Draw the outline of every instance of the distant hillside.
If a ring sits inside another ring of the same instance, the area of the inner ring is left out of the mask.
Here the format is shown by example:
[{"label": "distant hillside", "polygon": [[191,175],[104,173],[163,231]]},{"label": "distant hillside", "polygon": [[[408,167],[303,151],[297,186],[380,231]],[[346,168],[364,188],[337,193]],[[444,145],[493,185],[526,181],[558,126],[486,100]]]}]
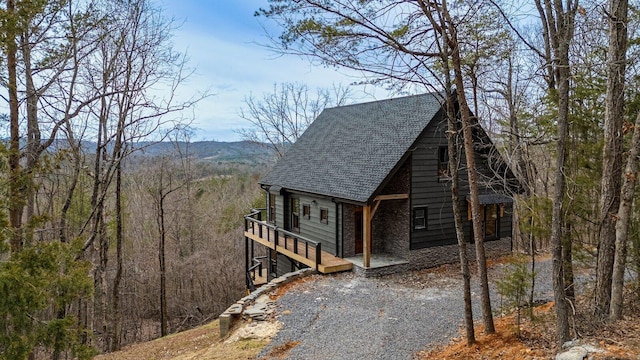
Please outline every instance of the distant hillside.
[{"label": "distant hillside", "polygon": [[[201,162],[229,164],[245,164],[249,165],[264,164],[270,164],[275,162],[275,157],[268,147],[264,145],[247,141],[228,142],[210,141],[200,141],[191,143],[179,142],[177,144],[183,155],[187,153],[187,147],[189,156]],[[166,155],[171,156],[173,155],[177,157],[176,144],[169,142],[139,142],[134,145],[137,149],[134,153],[132,159],[139,159],[149,158]],[[96,142],[82,141],[82,147],[87,154],[95,154]],[[68,142],[61,140],[54,142],[49,150],[53,151],[68,148]],[[110,150],[113,143],[109,145]]]},{"label": "distant hillside", "polygon": [[[225,163],[260,164],[272,162],[274,158],[271,152],[262,145],[247,141],[231,142],[203,141],[188,143],[178,141],[177,145],[184,154],[188,151],[189,155],[199,160],[208,162]],[[152,157],[156,156],[169,155],[176,152],[175,148],[176,144],[165,142],[156,143],[142,142],[135,145],[141,150],[136,154]]]}]

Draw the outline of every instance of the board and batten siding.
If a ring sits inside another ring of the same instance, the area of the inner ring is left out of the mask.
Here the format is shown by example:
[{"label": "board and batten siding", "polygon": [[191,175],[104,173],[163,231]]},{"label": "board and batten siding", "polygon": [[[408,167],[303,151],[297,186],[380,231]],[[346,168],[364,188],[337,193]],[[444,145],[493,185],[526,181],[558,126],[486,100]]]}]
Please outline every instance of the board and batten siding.
[{"label": "board and batten siding", "polygon": [[[336,210],[336,203],[326,198],[301,195],[290,195],[300,199],[300,207],[299,211],[300,217],[300,235],[314,241],[321,243],[323,251],[336,255],[338,250],[336,242],[336,232],[338,229],[336,222],[338,218]],[[328,223],[324,223],[320,221],[320,212],[321,208],[327,209],[328,213]],[[310,214],[309,219],[305,218],[302,210],[304,205],[310,205]]]},{"label": "board and batten siding", "polygon": [[[299,234],[304,237],[322,244],[322,250],[335,255],[338,254],[339,248],[336,241],[342,230],[341,216],[337,214],[340,208],[336,203],[327,198],[304,195],[293,194],[279,195],[275,195],[276,201],[276,226],[290,231],[291,227],[291,215],[290,202],[291,197],[295,197],[299,198],[300,207],[299,211],[300,217],[300,227]],[[328,212],[328,223],[322,223],[320,220],[320,208],[326,208]],[[310,206],[310,215],[309,220],[303,216],[302,209],[305,204]]]},{"label": "board and batten siding", "polygon": [[[411,155],[412,176],[411,183],[411,209],[424,206],[428,207],[427,216],[427,228],[419,230],[411,229],[411,237],[410,246],[411,250],[444,245],[452,245],[457,243],[450,188],[450,181],[438,178],[438,148],[447,146],[447,140],[445,134],[447,124],[440,112],[426,128],[422,135],[416,142]],[[467,172],[465,165],[460,168],[460,200],[466,240],[470,240],[471,234],[471,223],[467,218],[467,203],[466,196],[469,192]],[[510,203],[505,205],[505,215],[500,219],[499,232],[500,237],[511,236],[511,218],[512,207]],[[487,167],[486,160],[477,152],[475,156],[478,172],[488,176],[490,171]],[[490,193],[491,191],[480,184],[479,189],[480,193]],[[466,164],[462,155],[462,164]]]},{"label": "board and batten siding", "polygon": [[275,195],[276,201],[276,208],[275,206],[276,218],[275,225],[281,227],[285,226],[284,203],[284,196],[280,195]]},{"label": "board and batten siding", "polygon": [[443,146],[447,146],[447,141],[444,135],[447,125],[446,121],[442,121],[442,115],[440,112],[431,122],[416,142],[411,157],[411,208],[427,206],[427,224],[426,229],[414,230],[412,224],[410,248],[414,250],[428,247],[453,244],[457,243],[455,235],[455,226],[451,201],[450,182],[438,179],[438,149]]}]

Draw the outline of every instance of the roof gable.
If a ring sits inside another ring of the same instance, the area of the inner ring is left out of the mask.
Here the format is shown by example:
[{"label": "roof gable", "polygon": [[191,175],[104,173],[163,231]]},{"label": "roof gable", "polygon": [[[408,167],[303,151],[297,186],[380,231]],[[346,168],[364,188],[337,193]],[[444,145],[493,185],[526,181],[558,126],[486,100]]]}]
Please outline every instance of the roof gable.
[{"label": "roof gable", "polygon": [[260,182],[268,186],[274,185],[287,189],[329,196],[359,202],[367,202],[441,108],[444,99],[442,93],[425,94],[325,109]]}]

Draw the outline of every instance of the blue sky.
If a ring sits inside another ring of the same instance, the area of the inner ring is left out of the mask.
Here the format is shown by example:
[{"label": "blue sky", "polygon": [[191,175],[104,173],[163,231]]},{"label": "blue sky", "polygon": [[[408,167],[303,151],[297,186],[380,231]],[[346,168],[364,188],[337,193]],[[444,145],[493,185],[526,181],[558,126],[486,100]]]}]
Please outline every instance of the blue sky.
[{"label": "blue sky", "polygon": [[[273,84],[287,82],[304,82],[312,89],[319,87],[329,87],[333,84],[348,84],[356,79],[344,71],[326,68],[311,64],[308,60],[293,56],[279,56],[260,45],[268,42],[262,25],[267,26],[264,19],[253,17],[257,9],[268,5],[267,0],[156,0],[168,18],[174,18],[177,24],[181,24],[174,37],[174,49],[187,53],[190,59],[189,64],[197,70],[184,88],[186,92],[210,90],[214,95],[200,102],[193,111],[194,127],[198,129],[194,140],[236,141],[241,139],[236,130],[250,126],[238,117],[239,109],[244,105],[243,99],[251,94],[258,97],[273,90]],[[356,98],[361,99],[373,99],[367,93],[373,89],[356,89]],[[270,31],[279,31],[273,27]]]}]

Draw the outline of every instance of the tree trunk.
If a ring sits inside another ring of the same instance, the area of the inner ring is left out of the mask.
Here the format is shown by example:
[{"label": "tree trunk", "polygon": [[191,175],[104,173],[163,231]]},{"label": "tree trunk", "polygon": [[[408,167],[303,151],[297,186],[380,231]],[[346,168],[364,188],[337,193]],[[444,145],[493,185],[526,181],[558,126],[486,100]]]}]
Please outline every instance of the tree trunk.
[{"label": "tree trunk", "polygon": [[569,338],[568,307],[567,309],[563,265],[562,234],[564,188],[565,184],[564,171],[565,149],[565,143],[567,135],[567,123],[559,120],[558,125],[557,163],[555,173],[555,185],[552,212],[552,227],[551,240],[553,263],[552,269],[553,275],[553,281],[554,297],[556,313],[556,334],[559,346],[570,339]]},{"label": "tree trunk", "polygon": [[122,323],[120,291],[120,285],[122,276],[123,264],[123,257],[122,253],[123,237],[122,202],[121,190],[122,186],[121,142],[120,133],[116,141],[116,148],[114,151],[117,157],[116,176],[116,189],[115,187],[116,202],[116,272],[114,277],[112,293],[113,311],[113,336],[110,351],[116,351],[120,349]]},{"label": "tree trunk", "polygon": [[[24,64],[24,70],[26,97],[27,143],[25,152],[26,158],[25,175],[22,181],[30,182],[39,160],[39,152],[41,144],[41,136],[38,121],[38,94],[34,83],[31,59],[31,47],[28,32],[24,31],[20,41],[21,43],[22,57]],[[35,214],[35,193],[31,184],[24,184],[25,191],[23,195],[26,199],[26,219],[27,229],[23,240],[27,245],[33,241],[33,224],[29,224]]]},{"label": "tree trunk", "polygon": [[640,144],[640,112],[636,118],[632,139],[627,161],[621,194],[621,200],[617,215],[616,230],[616,241],[613,276],[612,283],[612,296],[609,316],[611,320],[616,320],[621,318],[622,314],[624,279],[624,275],[626,260],[628,235],[634,195],[638,172],[638,159]]},{"label": "tree trunk", "polygon": [[466,242],[460,201],[459,196],[459,172],[460,158],[458,148],[458,133],[459,129],[458,122],[455,111],[455,98],[452,92],[452,85],[450,79],[450,71],[448,63],[449,57],[449,50],[447,46],[446,35],[445,38],[445,43],[443,47],[443,63],[446,85],[445,84],[446,96],[447,135],[447,139],[449,158],[449,170],[451,174],[451,184],[452,206],[458,246],[461,271],[463,278],[463,291],[465,327],[465,336],[468,347],[476,342],[471,297],[470,281],[471,277],[466,247]]},{"label": "tree trunk", "polygon": [[553,264],[553,284],[556,315],[556,339],[559,346],[570,339],[568,309],[566,299],[563,254],[563,218],[565,182],[566,143],[568,136],[568,127],[570,80],[571,73],[570,69],[569,52],[570,43],[573,39],[575,16],[578,6],[577,0],[567,1],[566,5],[560,0],[536,0],[535,4],[540,16],[543,28],[543,37],[545,45],[545,59],[547,63],[548,75],[547,84],[551,93],[557,93],[558,103],[557,127],[556,162],[554,174],[554,190],[552,212],[551,241]]},{"label": "tree trunk", "polygon": [[20,163],[20,144],[19,121],[19,109],[17,87],[17,47],[16,40],[17,34],[15,15],[16,17],[15,0],[7,0],[6,5],[6,10],[8,18],[13,21],[8,25],[8,30],[6,36],[8,83],[10,130],[9,162],[10,180],[8,212],[11,229],[11,235],[10,244],[11,252],[18,252],[22,247],[22,215],[24,200],[22,192],[22,169]]},{"label": "tree trunk", "polygon": [[483,321],[485,328],[485,334],[490,334],[495,333],[495,329],[491,306],[483,236],[481,215],[482,211],[479,200],[478,181],[478,176],[475,161],[475,154],[472,129],[471,116],[464,92],[464,86],[459,49],[457,38],[456,31],[447,11],[444,15],[448,18],[449,28],[449,46],[452,50],[451,57],[458,101],[460,109],[462,126],[464,147],[471,200],[473,232],[474,236],[476,252],[476,256],[481,289],[481,306]]},{"label": "tree trunk", "polygon": [[594,311],[597,318],[603,320],[609,315],[611,298],[611,291],[615,252],[616,234],[616,215],[620,205],[620,198],[622,167],[622,128],[624,113],[624,90],[627,37],[627,17],[628,7],[627,0],[610,0],[608,12],[609,34],[609,49],[607,55],[607,85],[605,105],[606,105],[604,130],[603,165],[600,205],[601,215],[599,238]]},{"label": "tree trunk", "polygon": [[571,225],[568,223],[563,232],[563,242],[562,251],[564,283],[565,289],[565,295],[567,300],[575,305],[575,292],[574,277],[572,263],[572,254]]},{"label": "tree trunk", "polygon": [[[463,278],[463,293],[465,313],[465,332],[467,345],[472,345],[475,341],[475,334],[471,299],[470,278],[471,278],[469,264],[467,256],[466,243],[459,196],[459,153],[457,147],[457,134],[458,128],[455,113],[452,109],[448,109],[448,136],[449,166],[452,178],[451,183],[452,203],[456,233],[458,244],[461,271]],[[454,100],[448,99],[447,102],[450,103]],[[447,107],[454,107],[448,104]],[[450,99],[452,95],[448,95]]]},{"label": "tree trunk", "polygon": [[166,275],[165,252],[165,245],[166,235],[164,209],[164,201],[165,195],[163,192],[163,175],[164,169],[161,167],[160,174],[158,196],[158,216],[157,218],[159,230],[159,247],[158,252],[160,276],[160,312],[161,332],[161,336],[166,336],[168,333],[167,305],[166,288]]}]

